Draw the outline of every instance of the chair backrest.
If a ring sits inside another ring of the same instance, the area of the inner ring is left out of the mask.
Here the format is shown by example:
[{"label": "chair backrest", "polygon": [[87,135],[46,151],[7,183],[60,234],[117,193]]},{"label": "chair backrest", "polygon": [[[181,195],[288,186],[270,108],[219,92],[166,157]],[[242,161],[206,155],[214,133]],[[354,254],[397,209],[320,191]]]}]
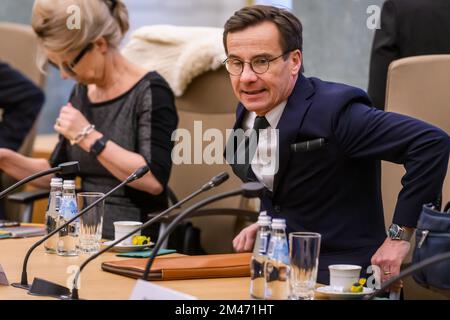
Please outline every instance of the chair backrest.
[{"label": "chair backrest", "polygon": [[[30,26],[26,25],[11,23],[0,23],[0,39],[3,39],[0,43],[0,59],[6,62],[22,73],[39,87],[43,88],[45,84],[45,75],[37,68],[36,60],[38,49],[38,42],[36,37]],[[27,136],[19,150],[20,153],[26,156],[31,156],[36,132],[36,123]],[[7,204],[6,210],[10,219],[19,219],[21,208],[13,204]],[[14,180],[2,174],[2,179],[1,184],[3,188],[12,184]]]},{"label": "chair backrest", "polygon": [[36,84],[40,87],[44,87],[45,75],[37,68],[36,60],[38,49],[38,43],[37,38],[30,26],[13,23],[6,23],[2,22],[0,25],[0,39],[3,39],[0,43],[0,59],[7,62],[12,66],[20,71]]},{"label": "chair backrest", "polygon": [[[437,126],[447,132],[450,132],[450,92],[449,88],[450,78],[450,55],[429,55],[406,58],[395,61],[389,66],[386,100],[386,110],[411,116]],[[401,189],[401,185],[400,181],[405,171],[402,166],[389,163],[383,163],[382,187],[385,215],[388,225],[391,221],[398,194]],[[443,190],[443,200],[450,200],[450,178],[447,176]]]},{"label": "chair backrest", "polygon": [[[448,133],[450,129],[450,92],[449,88],[450,78],[450,55],[428,55],[405,58],[395,61],[389,66],[386,96],[386,111],[401,113],[425,121],[442,129]],[[403,166],[386,162],[382,162],[382,192],[386,227],[391,223],[398,195],[401,189],[401,179],[405,172]],[[443,189],[443,200],[448,202],[450,195],[450,177],[446,177]],[[410,294],[414,291],[419,292],[417,286],[413,290],[405,290],[405,295],[407,291],[410,298],[421,298]],[[420,289],[420,294],[429,294]],[[412,258],[409,254],[407,261]]]},{"label": "chair backrest", "polygon": [[[233,173],[230,167],[226,164],[206,164],[202,154],[212,142],[205,140],[202,144],[202,136],[209,128],[222,133],[223,141],[219,145],[226,145],[226,129],[232,129],[234,124],[237,101],[232,91],[228,73],[222,67],[215,71],[209,71],[195,78],[181,97],[176,98],[176,104],[180,121],[178,129],[187,129],[191,133],[192,148],[191,159],[194,163],[194,152],[198,151],[202,162],[198,164],[184,164],[173,165],[169,185],[180,199],[192,192],[220,172],[225,171],[230,174],[230,179],[221,186],[203,195],[199,199],[239,187],[242,183]],[[213,216],[211,217],[201,217],[192,219],[193,224],[201,229],[201,242],[203,247],[208,253],[227,252],[231,251],[232,247],[231,243],[236,231],[239,218],[229,216]],[[209,207],[234,208],[245,208],[247,203],[241,198],[235,197],[221,201]],[[223,161],[223,149],[219,149],[217,157]],[[194,147],[195,142],[199,147]]]}]

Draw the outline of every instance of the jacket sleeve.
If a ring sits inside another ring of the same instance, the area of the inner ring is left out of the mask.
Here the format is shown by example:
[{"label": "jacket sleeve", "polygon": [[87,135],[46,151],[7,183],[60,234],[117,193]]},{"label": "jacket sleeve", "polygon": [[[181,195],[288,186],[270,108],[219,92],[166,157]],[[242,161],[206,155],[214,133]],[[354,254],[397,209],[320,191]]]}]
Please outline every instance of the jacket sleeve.
[{"label": "jacket sleeve", "polygon": [[368,93],[375,107],[384,110],[385,108],[385,100],[388,70],[390,63],[400,57],[400,51],[398,41],[398,35],[397,26],[398,22],[396,16],[396,9],[393,3],[389,0],[384,3],[381,15],[381,28],[376,30],[373,42],[371,54]]},{"label": "jacket sleeve", "polygon": [[440,129],[424,122],[407,116],[378,110],[357,102],[344,108],[335,117],[333,121],[333,131],[338,142],[344,151],[346,157],[354,159],[368,159],[384,160],[403,165],[406,170],[401,182],[403,187],[399,195],[394,214],[394,223],[405,226],[415,227],[421,211],[423,204],[434,202],[440,197],[444,180],[446,175],[449,158],[450,146],[450,139],[447,133]]},{"label": "jacket sleeve", "polygon": [[0,123],[0,147],[7,148],[17,151],[19,149],[28,133],[32,127],[44,103],[44,94],[38,87],[20,73],[4,63],[0,62],[0,106],[3,110],[2,120]]}]

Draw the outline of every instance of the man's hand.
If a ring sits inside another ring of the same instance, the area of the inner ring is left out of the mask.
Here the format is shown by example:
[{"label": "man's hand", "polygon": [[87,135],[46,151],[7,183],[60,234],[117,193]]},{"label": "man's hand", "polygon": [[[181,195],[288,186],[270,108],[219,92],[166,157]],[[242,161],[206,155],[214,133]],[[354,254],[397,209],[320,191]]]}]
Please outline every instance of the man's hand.
[{"label": "man's hand", "polygon": [[[386,239],[380,248],[376,252],[371,259],[372,265],[376,265],[380,268],[381,274],[381,281],[382,283],[399,274],[401,265],[408,253],[410,249],[410,244],[408,241],[400,240],[393,240],[387,237]],[[395,291],[399,292],[403,286],[403,282],[399,281],[390,288]]]},{"label": "man's hand", "polygon": [[255,223],[245,228],[234,238],[233,243],[233,247],[236,252],[247,252],[252,251],[259,226],[257,223]]}]

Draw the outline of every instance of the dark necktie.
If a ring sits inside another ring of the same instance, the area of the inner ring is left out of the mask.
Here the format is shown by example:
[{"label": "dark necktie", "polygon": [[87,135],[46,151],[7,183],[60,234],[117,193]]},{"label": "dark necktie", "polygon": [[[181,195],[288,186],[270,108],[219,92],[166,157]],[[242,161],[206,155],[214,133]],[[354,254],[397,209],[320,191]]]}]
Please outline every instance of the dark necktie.
[{"label": "dark necktie", "polygon": [[255,119],[253,128],[254,132],[252,132],[252,134],[256,133],[257,135],[257,141],[259,141],[259,138],[260,130],[263,130],[269,127],[270,125],[265,116],[257,116]]},{"label": "dark necktie", "polygon": [[246,180],[251,167],[251,162],[256,152],[257,146],[259,140],[260,130],[267,129],[270,125],[266,118],[263,116],[257,116],[255,119],[253,129],[250,135],[244,139],[245,146],[244,148],[240,147],[237,152],[244,152],[245,156],[245,164],[236,164],[236,169],[241,174],[238,174]]}]

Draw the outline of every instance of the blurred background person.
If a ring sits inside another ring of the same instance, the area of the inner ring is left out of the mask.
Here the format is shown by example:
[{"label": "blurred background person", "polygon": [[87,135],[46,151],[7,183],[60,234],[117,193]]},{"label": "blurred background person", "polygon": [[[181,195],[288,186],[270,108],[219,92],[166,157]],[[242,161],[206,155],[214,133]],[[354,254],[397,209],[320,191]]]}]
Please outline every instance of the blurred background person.
[{"label": "blurred background person", "polygon": [[371,55],[369,81],[368,93],[373,102],[374,106],[383,110],[385,107],[385,99],[388,68],[391,62],[398,59],[413,56],[433,54],[450,54],[450,1],[446,0],[387,0],[383,6],[381,14],[381,29],[377,30],[374,37]]},{"label": "blurred background person", "polygon": [[[44,94],[32,81],[28,79],[22,74],[4,62],[0,61],[0,110],[1,114],[0,129],[0,148],[6,148],[14,151],[18,151],[34,124],[44,103]],[[4,210],[3,201],[0,201],[0,219],[5,219],[6,217]]]},{"label": "blurred background person", "polygon": [[[148,213],[162,210],[167,207],[166,187],[171,169],[172,132],[176,129],[178,119],[171,90],[164,79],[157,72],[149,72],[127,61],[117,48],[129,27],[127,8],[122,1],[86,0],[36,0],[33,7],[32,26],[38,37],[43,49],[42,65],[47,61],[60,69],[61,79],[71,78],[77,82],[70,97],[69,103],[62,107],[54,127],[61,137],[49,160],[28,158],[7,149],[0,149],[0,169],[18,179],[66,161],[76,160],[80,162],[82,185],[83,191],[107,192],[141,166],[147,164],[151,170],[143,178],[117,191],[106,200],[103,233],[104,238],[114,238],[113,222],[125,220],[144,221]],[[81,21],[80,28],[69,30],[67,23],[70,13],[66,12],[71,5],[80,9]],[[48,188],[51,176],[36,180],[35,185]]]}]

